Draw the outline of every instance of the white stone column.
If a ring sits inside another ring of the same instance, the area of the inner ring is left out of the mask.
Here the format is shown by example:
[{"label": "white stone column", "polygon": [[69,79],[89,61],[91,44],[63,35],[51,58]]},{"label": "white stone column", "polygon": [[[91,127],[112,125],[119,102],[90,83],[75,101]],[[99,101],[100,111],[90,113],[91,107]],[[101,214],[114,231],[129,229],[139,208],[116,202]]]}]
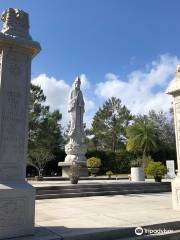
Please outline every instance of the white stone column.
[{"label": "white stone column", "polygon": [[172,84],[168,90],[167,93],[173,96],[173,102],[174,120],[175,126],[176,144],[177,160],[178,172],[176,177],[175,180],[172,181],[172,198],[173,208],[176,210],[180,210],[180,65],[177,65],[176,70],[176,79]]},{"label": "white stone column", "polygon": [[25,181],[26,171],[27,149],[28,115],[28,104],[30,87],[31,69],[31,59],[41,50],[39,43],[33,41],[29,33],[29,29],[28,14],[17,9],[8,9],[2,14],[3,28],[0,34],[0,118],[0,239],[8,238],[34,234],[35,197],[35,189]]}]

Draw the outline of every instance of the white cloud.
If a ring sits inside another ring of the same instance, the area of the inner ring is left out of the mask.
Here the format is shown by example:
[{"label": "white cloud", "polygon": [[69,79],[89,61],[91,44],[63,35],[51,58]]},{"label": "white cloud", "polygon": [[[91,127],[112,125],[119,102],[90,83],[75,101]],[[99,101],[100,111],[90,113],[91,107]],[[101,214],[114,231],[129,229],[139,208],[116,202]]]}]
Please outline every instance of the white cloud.
[{"label": "white cloud", "polygon": [[[49,77],[45,74],[41,74],[36,78],[32,79],[33,84],[41,86],[46,97],[47,97],[46,102],[46,104],[50,106],[51,110],[54,110],[59,109],[62,114],[62,122],[64,126],[66,126],[69,120],[68,111],[67,113],[68,105],[68,99],[71,88],[71,86],[67,84],[64,80],[58,80],[53,77]],[[91,110],[95,107],[95,105],[93,101],[84,97],[85,103],[86,112],[85,115],[85,119],[88,119],[88,123],[91,117],[88,115]],[[90,84],[85,74],[81,74],[82,90],[87,90],[90,88]]]},{"label": "white cloud", "polygon": [[36,79],[35,77],[32,81],[33,84],[41,86],[46,97],[47,97],[46,101],[47,105],[49,105],[52,111],[53,110],[59,109],[63,116],[63,122],[67,122],[68,120],[67,107],[68,97],[70,89],[70,86],[63,80],[57,80],[53,77],[49,77],[45,74],[40,74]]},{"label": "white cloud", "polygon": [[86,97],[84,97],[85,104],[86,108],[85,106],[85,111],[88,112],[94,109],[95,107],[95,103],[91,100],[86,99]]},{"label": "white cloud", "polygon": [[81,74],[80,76],[81,80],[81,89],[84,90],[89,90],[90,88],[90,83],[85,74]]},{"label": "white cloud", "polygon": [[151,65],[147,66],[146,70],[142,71],[143,70],[134,71],[129,74],[126,81],[121,79],[116,75],[112,73],[108,73],[105,77],[105,81],[97,84],[95,91],[96,96],[102,99],[106,99],[113,96],[121,99],[124,104],[135,114],[141,114],[146,113],[150,110],[153,109],[157,111],[162,110],[166,111],[171,105],[172,98],[165,94],[165,90],[174,77],[176,66],[180,61],[177,57],[166,54],[167,55],[161,55],[157,61],[153,61]]},{"label": "white cloud", "polygon": [[[124,104],[135,114],[141,113],[139,114],[147,113],[150,109],[159,110],[167,110],[171,105],[172,98],[165,93],[166,88],[170,85],[175,76],[176,66],[180,61],[176,56],[172,56],[165,54],[167,55],[161,55],[158,60],[154,61],[149,65],[146,65],[145,70],[137,70],[130,73],[125,80],[113,73],[109,73],[105,75],[105,80],[96,84],[95,86],[88,80],[85,74],[80,75],[82,84],[80,85],[84,95],[85,105],[85,112],[84,121],[89,128],[90,126],[95,112],[103,101],[113,96],[121,99]],[[71,88],[71,86],[64,80],[58,80],[53,77],[49,77],[45,74],[42,74],[32,80],[32,83],[41,86],[47,98],[47,104],[51,106],[51,110],[59,109],[63,116],[62,122],[65,127],[69,117],[67,111],[68,98]],[[95,92],[92,91],[95,87]]]}]

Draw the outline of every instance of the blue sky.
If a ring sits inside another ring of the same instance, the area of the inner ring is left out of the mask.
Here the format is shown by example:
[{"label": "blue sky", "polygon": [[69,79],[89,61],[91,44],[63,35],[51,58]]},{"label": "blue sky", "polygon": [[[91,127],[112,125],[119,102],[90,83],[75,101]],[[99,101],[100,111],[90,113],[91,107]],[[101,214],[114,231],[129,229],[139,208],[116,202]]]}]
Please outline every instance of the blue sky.
[{"label": "blue sky", "polygon": [[[135,113],[142,111],[142,113],[154,108],[158,110],[160,105],[164,105],[162,109],[167,110],[171,101],[163,93],[173,78],[174,78],[175,66],[179,61],[180,57],[180,13],[179,15],[180,4],[180,0],[85,0],[0,0],[0,12],[9,7],[19,8],[28,12],[30,16],[31,34],[33,38],[41,43],[42,48],[42,52],[34,59],[32,67],[32,78],[36,83],[41,85],[48,97],[49,104],[54,108],[59,108],[65,115],[66,109],[65,101],[71,85],[75,77],[79,74],[83,74],[83,89],[87,104],[88,110],[86,114],[86,120],[90,121],[94,113],[97,109],[108,97],[117,96]],[[48,92],[48,84],[53,85],[55,88]],[[144,98],[149,98],[150,102],[143,101]],[[162,104],[166,100],[167,104]]]}]

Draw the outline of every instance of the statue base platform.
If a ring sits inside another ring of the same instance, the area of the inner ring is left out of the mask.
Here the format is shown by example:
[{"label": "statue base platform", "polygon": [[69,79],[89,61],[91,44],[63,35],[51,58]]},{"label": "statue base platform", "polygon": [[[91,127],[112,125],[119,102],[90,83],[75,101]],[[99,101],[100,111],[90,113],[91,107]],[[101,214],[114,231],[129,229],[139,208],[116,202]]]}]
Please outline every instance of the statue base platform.
[{"label": "statue base platform", "polygon": [[180,211],[180,177],[176,177],[176,179],[172,180],[171,187],[172,185],[172,201],[173,209],[176,210]]},{"label": "statue base platform", "polygon": [[24,181],[20,182],[0,182],[0,239],[13,238],[15,237],[26,236],[34,234],[34,225],[35,203],[35,189],[31,185]]},{"label": "statue base platform", "polygon": [[[69,177],[71,173],[71,169],[72,163],[70,162],[60,162],[59,161],[58,166],[62,167],[62,177]],[[89,176],[88,171],[86,164],[87,163],[81,162],[77,162],[77,164],[79,167],[79,177],[87,177]]]}]

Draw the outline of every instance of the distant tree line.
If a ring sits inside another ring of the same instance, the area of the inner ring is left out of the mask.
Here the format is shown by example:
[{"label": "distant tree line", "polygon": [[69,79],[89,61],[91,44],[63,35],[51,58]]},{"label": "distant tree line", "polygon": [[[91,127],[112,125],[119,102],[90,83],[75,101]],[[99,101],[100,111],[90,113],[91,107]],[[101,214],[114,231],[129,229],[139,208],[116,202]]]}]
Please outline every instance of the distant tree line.
[{"label": "distant tree line", "polygon": [[[86,130],[86,140],[88,147],[87,158],[92,157],[97,157],[101,159],[102,163],[100,174],[104,174],[106,171],[110,170],[116,173],[128,173],[130,170],[131,162],[138,157],[145,158],[144,165],[147,165],[146,160],[150,156],[156,161],[160,161],[164,163],[168,159],[172,159],[176,160],[175,135],[174,129],[173,110],[171,109],[167,112],[160,111],[156,113],[153,109],[147,115],[133,115],[127,107],[123,105],[120,99],[112,97],[103,104],[94,115],[91,128]],[[30,99],[29,116],[28,152],[28,163],[27,173],[37,175],[37,174],[42,175],[60,174],[60,169],[58,166],[58,161],[64,161],[65,156],[64,147],[67,140],[66,129],[64,130],[61,125],[62,114],[57,110],[51,112],[50,107],[46,105],[46,97],[39,86],[31,85]]]}]

